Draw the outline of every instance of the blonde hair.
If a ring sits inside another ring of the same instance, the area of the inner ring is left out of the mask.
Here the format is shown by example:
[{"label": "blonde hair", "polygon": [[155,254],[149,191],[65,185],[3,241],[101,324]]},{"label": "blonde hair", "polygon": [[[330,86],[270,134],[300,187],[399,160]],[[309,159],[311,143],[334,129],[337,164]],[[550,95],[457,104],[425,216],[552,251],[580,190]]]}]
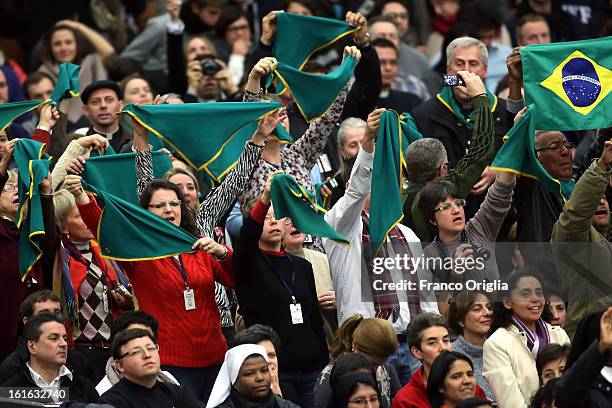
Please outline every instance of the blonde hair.
[{"label": "blonde hair", "polygon": [[62,227],[65,220],[68,215],[74,209],[76,205],[76,201],[72,193],[64,189],[62,189],[55,192],[53,196],[54,212],[56,222],[58,226]]},{"label": "blonde hair", "polygon": [[12,169],[7,171],[8,176],[7,183],[16,184],[18,183],[18,173],[16,169]]},{"label": "blonde hair", "polygon": [[330,347],[330,352],[334,360],[344,353],[353,351],[353,344],[355,344],[359,351],[365,354],[381,358],[386,358],[395,353],[398,347],[397,335],[394,328],[388,321],[378,318],[365,318],[359,314],[355,314],[344,321],[337,331],[333,342]]}]

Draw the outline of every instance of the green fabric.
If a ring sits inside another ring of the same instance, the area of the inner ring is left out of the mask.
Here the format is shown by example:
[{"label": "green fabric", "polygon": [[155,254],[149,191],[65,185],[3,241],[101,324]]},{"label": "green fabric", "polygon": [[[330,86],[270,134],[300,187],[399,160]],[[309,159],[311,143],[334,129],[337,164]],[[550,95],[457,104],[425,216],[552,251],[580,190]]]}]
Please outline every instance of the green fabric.
[{"label": "green fabric", "polygon": [[91,150],[90,154],[90,158],[96,157],[100,157],[112,155],[115,155],[116,153],[113,147],[109,144],[107,149],[97,149]]},{"label": "green fabric", "polygon": [[[158,136],[192,167],[197,170],[207,170],[207,166],[216,159],[224,145],[241,128],[280,108],[280,103],[256,102],[249,103],[239,102],[227,102],[219,103],[212,102],[208,103],[178,104],[149,105],[137,106],[128,103],[121,112],[131,115],[146,128]],[[245,145],[237,143],[228,143],[232,150],[227,147],[222,150],[232,157],[238,158]]]},{"label": "green fabric", "polygon": [[19,202],[16,223],[20,229],[19,250],[19,267],[20,275],[23,281],[41,255],[40,242],[44,236],[44,223],[39,191],[39,183],[48,176],[50,163],[49,156],[44,152],[45,144],[28,139],[21,139],[16,142],[13,155],[18,171],[18,194]]},{"label": "green fabric", "polygon": [[31,101],[22,101],[0,104],[0,132],[4,131],[6,127],[10,125],[13,120],[29,111],[36,109],[39,106],[46,102],[39,100],[33,100]]},{"label": "green fabric", "polygon": [[573,191],[575,184],[574,180],[560,181],[553,178],[546,170],[538,160],[535,150],[535,125],[539,112],[532,103],[526,112],[512,128],[504,138],[504,143],[492,163],[491,168],[505,171],[509,171],[536,179],[548,190],[559,195],[566,201]]},{"label": "green fabric", "polygon": [[279,13],[276,17],[276,34],[273,47],[273,55],[278,61],[288,65],[288,66],[300,69],[304,66],[311,54],[320,49],[357,30],[357,28],[349,26],[346,22],[336,19],[307,16],[285,13]]},{"label": "green fabric", "polygon": [[612,123],[612,98],[610,94],[612,87],[612,37],[608,37],[582,41],[528,45],[520,50],[522,61],[526,105],[533,104],[539,108],[535,125],[537,130],[579,130],[611,127]]},{"label": "green fabric", "polygon": [[[210,187],[214,187],[220,184],[225,175],[233,168],[244,148],[246,142],[251,139],[259,124],[259,120],[255,120],[241,128],[233,135],[229,138],[221,148],[220,152],[205,168],[208,178]],[[294,138],[285,130],[283,126],[279,124],[273,132],[282,143],[292,143]]]},{"label": "green fabric", "polygon": [[317,206],[312,195],[296,182],[292,176],[284,174],[276,174],[273,179],[270,192],[271,199],[277,219],[288,217],[292,220],[294,226],[301,232],[320,237],[327,237],[339,242],[349,244],[349,241],[329,225],[324,219],[325,210]]},{"label": "green fabric", "polygon": [[[135,205],[139,205],[136,189],[137,184],[135,168],[135,159],[136,153],[125,153],[93,157],[87,160],[84,171],[82,175],[84,181],[97,188],[131,203]],[[163,152],[157,152],[152,153],[154,174],[154,178],[161,178],[172,166],[171,162],[167,155]]]},{"label": "green fabric", "polygon": [[79,95],[79,84],[80,66],[66,62],[60,65],[58,76],[55,87],[52,92],[50,98],[55,104],[59,104],[62,100],[71,98]]},{"label": "green fabric", "polygon": [[[303,72],[286,64],[281,62],[274,71],[274,75],[278,77],[285,87],[289,88],[298,107],[305,120],[309,122],[327,112],[337,98],[338,94],[343,87],[352,76],[357,63],[354,57],[348,55],[344,60],[339,68],[332,72],[326,75],[320,75]],[[268,87],[271,81],[266,81]]]},{"label": "green fabric", "polygon": [[[461,111],[460,107],[455,98],[452,89],[452,87],[444,86],[440,92],[437,96],[440,101],[444,103],[446,107],[450,109],[458,120],[470,130],[474,128],[474,110],[469,115],[467,119]],[[497,97],[495,96],[487,89],[486,91],[490,106],[490,110],[494,111],[497,104]]]},{"label": "green fabric", "polygon": [[373,163],[370,204],[370,242],[374,253],[385,240],[388,233],[403,217],[403,208],[401,196],[402,184],[402,172],[406,165],[404,155],[406,149],[410,143],[423,137],[419,131],[413,118],[407,112],[400,117],[393,110],[388,110],[382,113],[376,141],[376,146]]},{"label": "green fabric", "polygon": [[197,238],[180,228],[149,211],[85,183],[84,188],[95,195],[99,206],[103,211],[98,229],[95,234],[100,245],[102,255],[111,259],[128,261],[157,259],[193,251],[191,247]]}]

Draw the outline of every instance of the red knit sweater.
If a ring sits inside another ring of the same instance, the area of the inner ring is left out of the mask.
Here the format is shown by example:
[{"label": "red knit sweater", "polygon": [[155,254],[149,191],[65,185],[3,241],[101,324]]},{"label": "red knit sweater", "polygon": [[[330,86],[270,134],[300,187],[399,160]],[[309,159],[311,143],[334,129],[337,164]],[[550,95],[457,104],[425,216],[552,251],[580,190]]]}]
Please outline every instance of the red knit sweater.
[{"label": "red knit sweater", "polygon": [[[159,322],[159,335],[158,340],[162,365],[199,368],[222,364],[227,349],[226,342],[221,329],[220,314],[215,302],[214,281],[218,281],[228,287],[234,287],[231,269],[231,252],[228,248],[228,255],[222,261],[218,261],[211,255],[201,250],[191,254],[183,254],[181,258],[185,269],[190,287],[194,290],[196,310],[185,311],[183,293],[185,286],[180,273],[171,258],[145,261],[121,262],[122,266],[128,275],[141,309],[155,317]],[[89,205],[79,205],[79,210],[85,223],[92,231],[96,231],[101,215],[101,210],[93,198]]]}]

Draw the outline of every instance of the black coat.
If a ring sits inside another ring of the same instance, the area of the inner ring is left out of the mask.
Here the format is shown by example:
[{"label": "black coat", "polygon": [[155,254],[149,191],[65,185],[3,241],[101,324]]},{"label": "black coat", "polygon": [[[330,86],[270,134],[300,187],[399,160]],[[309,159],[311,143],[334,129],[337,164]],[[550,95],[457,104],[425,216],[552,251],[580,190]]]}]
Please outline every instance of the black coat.
[{"label": "black coat", "polygon": [[184,387],[158,381],[151,389],[141,386],[124,378],[116,384],[99,398],[98,404],[108,404],[116,408],[139,408],[143,407],[152,408],[203,408],[206,406],[199,401],[188,391]]},{"label": "black coat", "polygon": [[216,408],[299,408],[297,405],[274,394],[270,390],[270,395],[264,399],[261,403],[256,405],[252,401],[247,401],[244,397],[240,396],[236,390],[232,388],[231,392],[224,402],[217,406]]}]

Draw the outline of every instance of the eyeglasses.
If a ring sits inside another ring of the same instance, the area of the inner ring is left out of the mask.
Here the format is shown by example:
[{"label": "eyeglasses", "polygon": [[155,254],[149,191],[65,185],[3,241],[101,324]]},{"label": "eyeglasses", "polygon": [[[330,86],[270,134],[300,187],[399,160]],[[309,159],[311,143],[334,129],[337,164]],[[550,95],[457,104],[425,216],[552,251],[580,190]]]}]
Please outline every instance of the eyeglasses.
[{"label": "eyeglasses", "polygon": [[145,347],[146,348],[140,347],[138,347],[127,352],[120,356],[119,359],[123,359],[125,357],[130,357],[128,358],[136,357],[140,357],[144,356],[145,352],[145,351],[149,353],[157,352],[159,349],[159,345],[155,344],[150,344]]},{"label": "eyeglasses", "polygon": [[292,221],[290,217],[286,217],[275,220],[273,216],[267,215],[266,215],[264,219],[265,222],[269,222],[274,221],[282,222],[286,225],[291,225],[292,223]]},{"label": "eyeglasses", "polygon": [[227,31],[230,32],[235,32],[249,29],[249,26],[246,24],[242,24],[244,25],[240,25],[231,27],[231,26],[227,28]]},{"label": "eyeglasses", "polygon": [[4,191],[5,191],[10,193],[18,191],[18,186],[15,184],[5,184],[4,189],[3,187]]},{"label": "eyeglasses", "polygon": [[434,210],[434,212],[445,211],[450,211],[453,206],[457,208],[460,208],[465,206],[466,204],[466,200],[464,199],[456,199],[451,203],[445,202],[439,207]]},{"label": "eyeglasses", "polygon": [[569,150],[573,149],[576,146],[572,143],[567,141],[556,141],[551,143],[547,146],[539,149],[535,149],[536,152],[546,151],[549,150],[556,153],[557,152],[561,151],[562,147],[564,147]]},{"label": "eyeglasses", "polygon": [[406,12],[394,13],[396,12],[391,12],[384,15],[384,17],[386,17],[390,19],[408,19],[408,13]]},{"label": "eyeglasses", "polygon": [[379,400],[377,396],[373,396],[368,399],[369,398],[357,398],[353,400],[348,401],[349,403],[361,406],[367,406],[368,404],[373,405],[379,402]]},{"label": "eyeglasses", "polygon": [[181,200],[172,200],[168,201],[162,201],[154,203],[149,205],[149,208],[162,209],[167,207],[168,205],[173,208],[179,207],[182,203]]}]

